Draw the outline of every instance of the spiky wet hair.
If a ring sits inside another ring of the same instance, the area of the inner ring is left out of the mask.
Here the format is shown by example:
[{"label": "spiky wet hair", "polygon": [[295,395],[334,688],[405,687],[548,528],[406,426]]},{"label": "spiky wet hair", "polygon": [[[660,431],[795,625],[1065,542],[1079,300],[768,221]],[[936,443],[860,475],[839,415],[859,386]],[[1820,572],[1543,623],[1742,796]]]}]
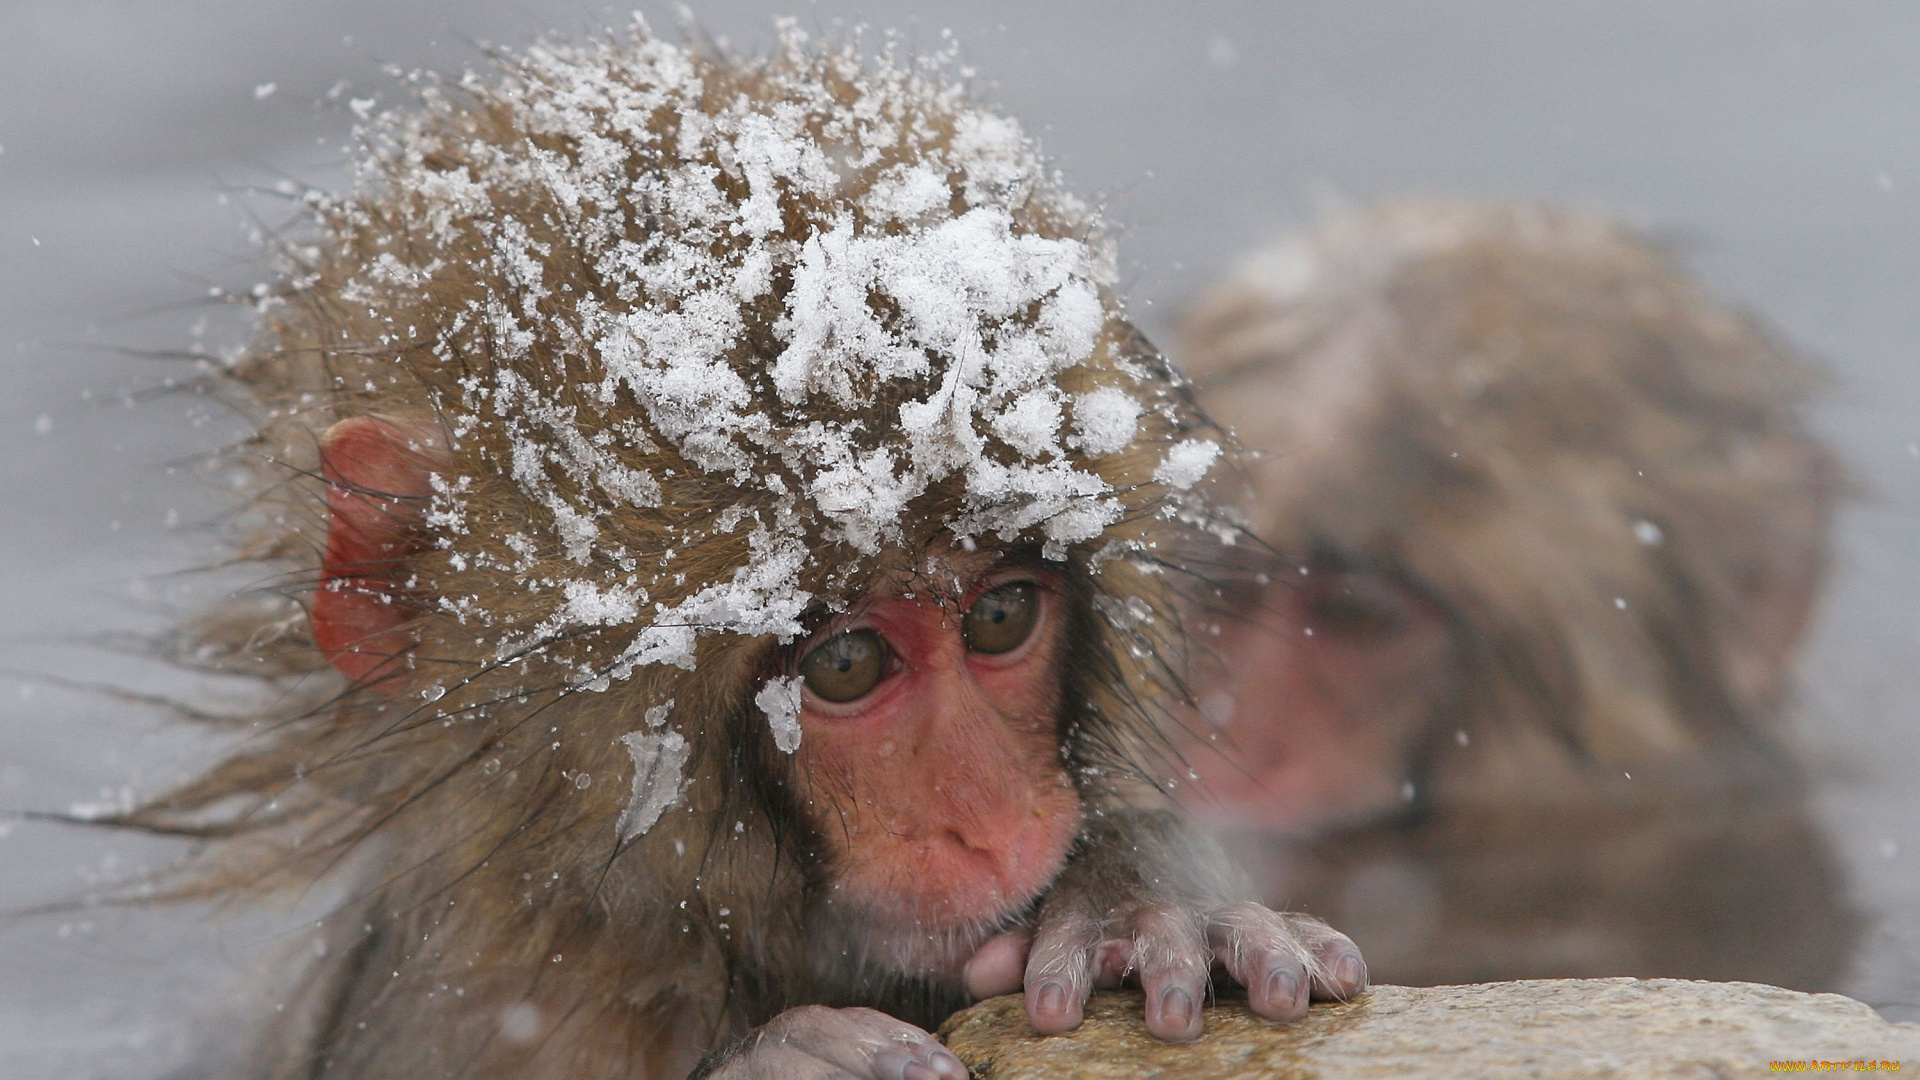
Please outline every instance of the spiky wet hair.
[{"label": "spiky wet hair", "polygon": [[[768,776],[785,766],[769,729],[771,657],[871,589],[927,573],[929,555],[985,547],[1052,566],[1075,603],[1062,747],[1091,805],[1123,798],[1160,704],[1181,697],[1180,571],[1162,557],[1229,534],[1205,497],[1222,445],[1172,371],[1126,322],[1109,287],[1112,259],[1093,214],[1059,190],[1016,125],[972,105],[939,65],[811,46],[789,29],[771,57],[747,62],[669,44],[640,29],[627,38],[499,57],[495,75],[420,84],[417,107],[372,124],[352,195],[312,198],[312,236],[295,239],[259,345],[230,375],[262,422],[240,454],[260,464],[250,556],[289,568],[276,598],[245,597],[195,630],[245,669],[300,687],[225,764],[129,815],[125,822],[211,837],[205,888],[300,886],[357,850],[374,853],[367,895],[386,919],[478,955],[575,958],[637,1009],[678,994],[718,1024],[715,990],[693,973],[722,968],[740,983],[793,964],[765,955],[810,882]],[[327,533],[318,443],[331,424],[365,415],[432,434],[440,452],[422,515],[428,541],[397,577],[418,645],[386,686],[347,686],[324,665],[304,619]],[[422,952],[382,995],[448,978],[455,961]],[[473,912],[458,897],[525,895],[511,911]]]}]

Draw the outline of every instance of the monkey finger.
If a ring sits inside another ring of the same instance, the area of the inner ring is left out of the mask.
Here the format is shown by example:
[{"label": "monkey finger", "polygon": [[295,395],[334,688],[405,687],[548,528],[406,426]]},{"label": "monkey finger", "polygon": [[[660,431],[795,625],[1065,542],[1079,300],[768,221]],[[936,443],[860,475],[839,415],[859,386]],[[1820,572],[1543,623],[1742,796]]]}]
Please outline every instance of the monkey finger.
[{"label": "monkey finger", "polygon": [[980,999],[1014,992],[1021,989],[1032,940],[1031,930],[1017,929],[1000,934],[984,943],[964,965],[962,973],[963,985],[972,997]]},{"label": "monkey finger", "polygon": [[1031,942],[1024,977],[1026,1012],[1030,1023],[1040,1034],[1058,1034],[1078,1028],[1083,1018],[1084,1005],[1092,988],[1093,965],[1100,936],[1099,924],[1082,913],[1075,912],[1044,917]]},{"label": "monkey finger", "polygon": [[709,1073],[696,1075],[701,1080],[865,1080],[865,1074],[855,1074],[797,1049],[777,1044],[769,1044],[739,1053]]},{"label": "monkey finger", "polygon": [[929,1037],[929,1041],[909,1047],[898,1047],[878,1053],[870,1060],[868,1072],[857,1075],[863,1080],[870,1077],[874,1080],[968,1080],[969,1072],[964,1064],[948,1050]]},{"label": "monkey finger", "polygon": [[1360,949],[1352,939],[1318,919],[1302,915],[1285,915],[1286,920],[1298,939],[1303,942],[1317,963],[1313,979],[1312,996],[1315,1000],[1343,1000],[1365,991],[1369,984],[1368,970]]},{"label": "monkey finger", "polygon": [[800,1054],[832,1069],[817,1074],[823,1078],[844,1075],[855,1080],[967,1080],[966,1066],[926,1031],[871,1009],[806,1006],[785,1011],[762,1028],[763,1036],[748,1052],[748,1069],[743,1076],[808,1074],[808,1066],[788,1054]]},{"label": "monkey finger", "polygon": [[1255,903],[1232,904],[1215,912],[1208,923],[1208,939],[1213,953],[1231,978],[1247,989],[1249,1005],[1256,1013],[1284,1023],[1305,1016],[1313,983],[1311,973],[1318,965],[1309,943],[1298,934],[1286,916]]},{"label": "monkey finger", "polygon": [[1203,1025],[1201,1006],[1213,957],[1199,920],[1190,912],[1178,907],[1155,906],[1137,913],[1132,919],[1134,966],[1146,996],[1145,1017],[1149,1033],[1164,1041],[1189,1041],[1200,1036]]},{"label": "monkey finger", "polygon": [[1353,940],[1312,916],[1275,912],[1258,903],[1231,904],[1216,911],[1210,921],[1209,938],[1222,965],[1249,990],[1250,1003],[1256,1010],[1277,1019],[1297,1017],[1298,1013],[1277,1014],[1261,1009],[1256,1001],[1297,989],[1293,977],[1274,968],[1292,968],[1278,954],[1289,954],[1303,967],[1309,997],[1314,1000],[1342,1000],[1364,991],[1368,985],[1367,965]]}]

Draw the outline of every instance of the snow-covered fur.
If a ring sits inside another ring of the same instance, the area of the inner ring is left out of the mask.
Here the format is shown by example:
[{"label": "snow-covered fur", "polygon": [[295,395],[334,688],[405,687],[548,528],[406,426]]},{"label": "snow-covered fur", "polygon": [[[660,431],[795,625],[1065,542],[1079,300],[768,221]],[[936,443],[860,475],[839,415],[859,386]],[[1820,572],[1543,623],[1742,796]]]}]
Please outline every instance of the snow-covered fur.
[{"label": "snow-covered fur", "polygon": [[[171,887],[177,893],[294,889],[347,872],[353,898],[330,925],[331,945],[245,1073],[276,1076],[668,1076],[676,1047],[706,1046],[781,1007],[822,998],[797,951],[816,871],[780,790],[783,648],[875,586],[940,572],[940,553],[993,550],[1047,561],[1079,602],[1070,651],[1062,746],[1092,807],[1129,797],[1151,758],[1154,712],[1183,693],[1177,552],[1233,536],[1206,501],[1225,441],[1196,411],[1178,378],[1126,322],[1110,289],[1113,261],[1093,214],[1058,190],[1016,124],[971,105],[938,63],[811,46],[790,29],[770,59],[739,61],[664,42],[641,29],[615,42],[542,46],[454,84],[421,80],[417,108],[373,122],[353,193],[312,199],[312,235],[293,237],[259,346],[230,376],[259,418],[250,556],[287,570],[276,597],[243,599],[192,628],[199,655],[274,680],[283,697],[227,762],[121,820],[216,839]],[[372,687],[349,687],[317,654],[306,618],[327,531],[317,443],[336,421],[371,414],[445,441],[423,512],[429,542],[400,576],[418,645],[407,669]],[[874,975],[863,995],[905,1016],[935,1019],[951,999]]]}]

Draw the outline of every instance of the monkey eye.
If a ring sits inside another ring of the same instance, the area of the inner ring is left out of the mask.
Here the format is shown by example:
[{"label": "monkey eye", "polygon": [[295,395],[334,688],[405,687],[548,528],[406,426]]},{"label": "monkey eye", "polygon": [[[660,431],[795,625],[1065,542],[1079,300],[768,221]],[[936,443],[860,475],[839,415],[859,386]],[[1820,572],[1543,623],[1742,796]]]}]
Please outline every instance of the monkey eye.
[{"label": "monkey eye", "polygon": [[864,696],[879,682],[885,667],[885,646],[874,631],[861,629],[837,634],[806,653],[800,664],[800,672],[808,689],[826,701],[836,703],[850,702]]},{"label": "monkey eye", "polygon": [[989,590],[977,598],[964,617],[963,631],[967,645],[972,651],[988,654],[1006,653],[1020,646],[1029,636],[1037,620],[1038,602],[1036,587],[1032,582],[1010,582]]},{"label": "monkey eye", "polygon": [[1369,640],[1387,637],[1399,633],[1413,617],[1408,598],[1395,585],[1364,573],[1328,573],[1315,578],[1307,590],[1306,613],[1310,622],[1333,633],[1351,638]]}]

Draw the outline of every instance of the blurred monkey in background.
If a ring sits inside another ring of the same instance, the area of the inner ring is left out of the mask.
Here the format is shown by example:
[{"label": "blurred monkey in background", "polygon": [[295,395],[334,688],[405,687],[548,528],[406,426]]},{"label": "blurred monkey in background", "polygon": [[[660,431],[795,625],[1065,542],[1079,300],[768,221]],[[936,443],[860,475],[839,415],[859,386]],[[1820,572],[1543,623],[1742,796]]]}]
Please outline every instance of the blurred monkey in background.
[{"label": "blurred monkey in background", "polygon": [[1597,215],[1539,207],[1406,201],[1338,220],[1308,238],[1262,253],[1202,298],[1186,325],[1182,360],[1210,413],[1263,458],[1253,467],[1250,524],[1271,554],[1220,629],[1225,676],[1202,701],[1188,755],[1207,792],[1193,800],[1262,882],[1267,902],[1328,917],[1355,936],[1380,981],[1429,984],[1535,977],[1637,975],[1751,980],[1821,990],[1842,978],[1855,930],[1836,859],[1811,817],[1781,718],[1791,664],[1824,580],[1835,501],[1847,491],[1843,468],[1802,419],[1822,375],[1762,324],[1712,297],[1647,240]]}]

